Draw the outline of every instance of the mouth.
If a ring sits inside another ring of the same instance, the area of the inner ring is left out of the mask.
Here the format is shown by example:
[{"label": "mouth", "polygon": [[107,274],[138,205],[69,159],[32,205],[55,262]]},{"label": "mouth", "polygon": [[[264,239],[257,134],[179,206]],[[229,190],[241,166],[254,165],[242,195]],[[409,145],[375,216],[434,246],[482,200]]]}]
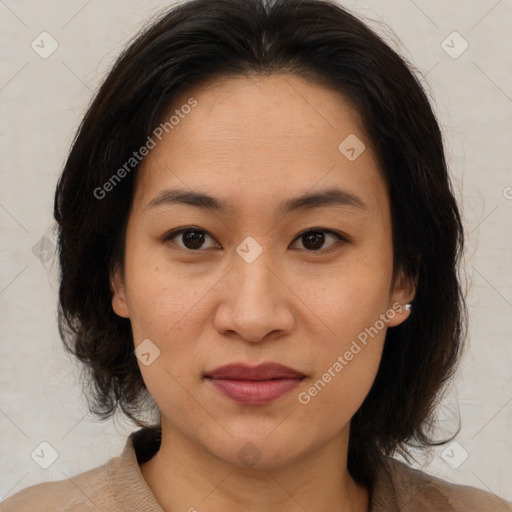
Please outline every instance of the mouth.
[{"label": "mouth", "polygon": [[276,363],[266,363],[255,366],[251,366],[241,363],[237,363],[220,367],[210,372],[205,373],[204,378],[219,392],[232,400],[245,405],[264,405],[275,401],[288,393],[302,382],[307,377],[301,371]]}]

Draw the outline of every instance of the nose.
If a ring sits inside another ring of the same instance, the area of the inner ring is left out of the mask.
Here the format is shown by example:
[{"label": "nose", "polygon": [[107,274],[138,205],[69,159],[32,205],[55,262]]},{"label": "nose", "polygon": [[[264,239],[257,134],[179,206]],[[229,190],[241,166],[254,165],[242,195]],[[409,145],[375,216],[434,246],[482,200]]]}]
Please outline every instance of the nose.
[{"label": "nose", "polygon": [[217,286],[221,286],[220,303],[216,311],[214,322],[215,328],[221,335],[240,338],[252,343],[256,343],[272,338],[276,338],[292,331],[295,324],[295,319],[293,311],[294,294],[287,285],[285,277],[263,252],[256,260],[250,263],[235,254],[232,268]]}]

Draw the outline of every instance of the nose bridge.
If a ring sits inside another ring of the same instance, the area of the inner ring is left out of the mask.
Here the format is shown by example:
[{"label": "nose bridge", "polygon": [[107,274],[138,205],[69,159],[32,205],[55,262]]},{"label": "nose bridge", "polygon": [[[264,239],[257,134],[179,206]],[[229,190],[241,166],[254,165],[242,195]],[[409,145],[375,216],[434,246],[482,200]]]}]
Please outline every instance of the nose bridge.
[{"label": "nose bridge", "polygon": [[255,313],[259,313],[261,308],[272,307],[273,295],[272,291],[276,289],[275,277],[269,267],[273,267],[272,256],[272,251],[267,247],[262,247],[263,240],[258,241],[252,237],[247,237],[236,249],[236,255],[233,268],[238,305],[249,307]]}]

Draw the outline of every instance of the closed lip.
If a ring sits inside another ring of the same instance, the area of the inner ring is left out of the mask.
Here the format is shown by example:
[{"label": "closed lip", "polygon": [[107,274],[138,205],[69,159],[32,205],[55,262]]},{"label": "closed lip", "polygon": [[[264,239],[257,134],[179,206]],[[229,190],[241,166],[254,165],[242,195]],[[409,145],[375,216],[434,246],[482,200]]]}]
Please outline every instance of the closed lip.
[{"label": "closed lip", "polygon": [[251,366],[244,363],[235,363],[216,368],[212,371],[205,373],[205,378],[231,380],[250,380],[257,381],[275,379],[296,379],[301,380],[306,377],[302,372],[279,363],[270,362],[261,364],[256,366]]}]

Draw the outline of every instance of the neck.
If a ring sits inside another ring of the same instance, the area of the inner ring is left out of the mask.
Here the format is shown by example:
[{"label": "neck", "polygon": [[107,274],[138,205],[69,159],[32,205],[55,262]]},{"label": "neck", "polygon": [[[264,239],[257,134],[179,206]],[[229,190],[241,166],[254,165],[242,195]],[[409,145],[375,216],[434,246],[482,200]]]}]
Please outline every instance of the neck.
[{"label": "neck", "polygon": [[367,512],[369,501],[368,489],[354,481],[347,469],[348,428],[326,444],[308,453],[296,457],[288,463],[271,466],[264,469],[253,467],[240,467],[225,462],[178,432],[162,416],[162,442],[159,450],[152,459],[140,466],[142,474],[165,512],[180,510],[194,512],[228,512],[244,510],[255,512],[281,511],[286,512],[338,510],[345,512]]}]

